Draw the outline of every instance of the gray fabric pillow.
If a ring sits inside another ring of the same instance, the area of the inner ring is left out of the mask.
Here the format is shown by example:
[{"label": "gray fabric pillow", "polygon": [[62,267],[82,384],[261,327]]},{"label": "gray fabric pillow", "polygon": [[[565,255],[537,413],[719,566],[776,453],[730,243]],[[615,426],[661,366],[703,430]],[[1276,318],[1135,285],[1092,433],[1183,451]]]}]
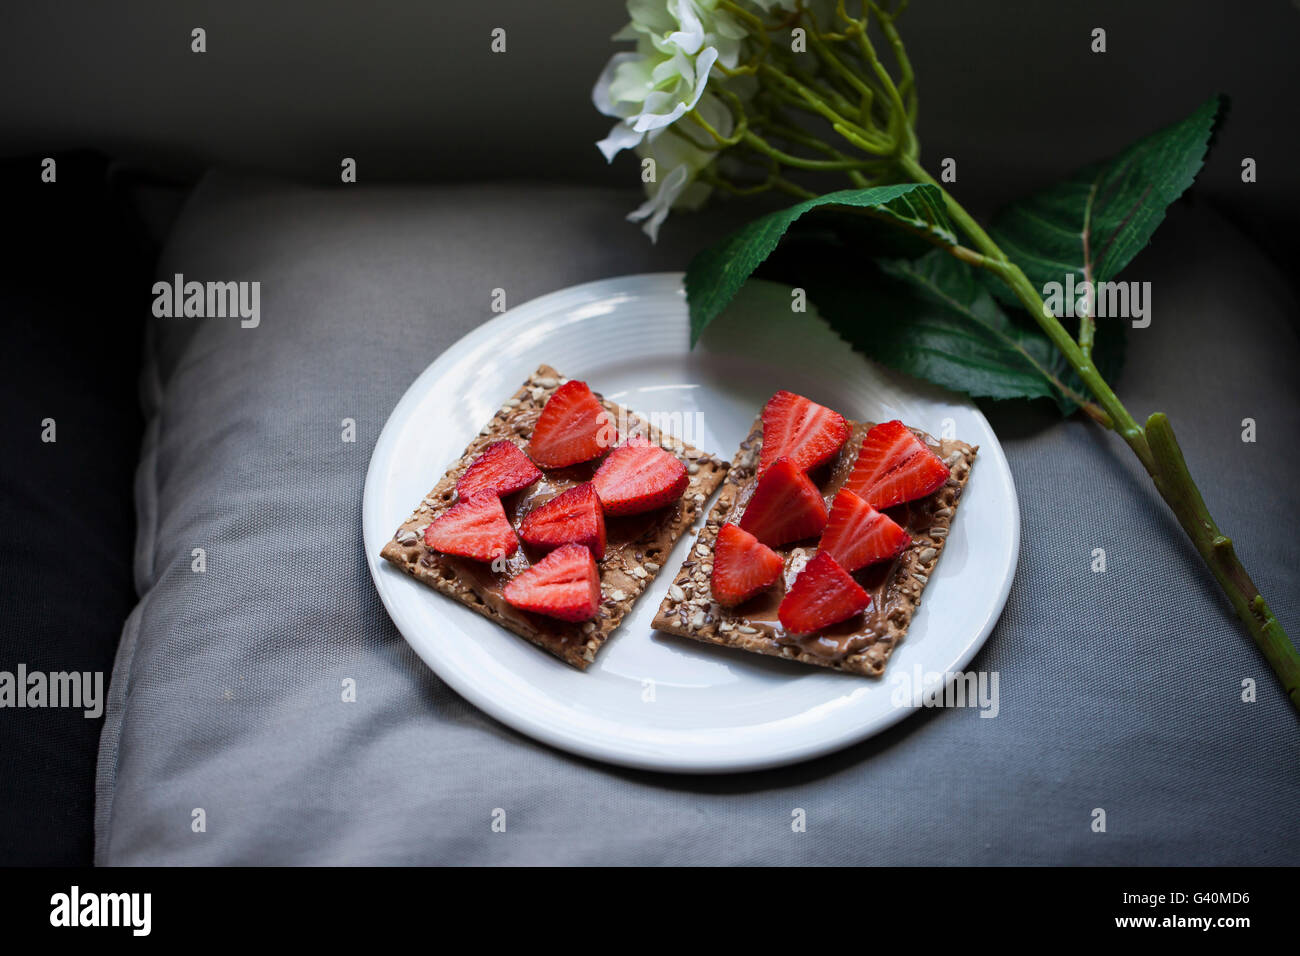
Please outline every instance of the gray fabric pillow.
[{"label": "gray fabric pillow", "polygon": [[[679,778],[605,767],[540,746],[475,711],[428,671],[389,622],[366,573],[358,511],[369,451],[396,399],[437,353],[489,316],[491,289],[505,287],[510,305],[577,281],[675,267],[725,223],[703,218],[668,233],[690,241],[654,249],[622,217],[636,197],[591,189],[509,186],[313,190],[212,175],[190,201],[164,255],[159,275],[262,281],[261,325],[243,330],[237,320],[154,319],[144,382],[149,428],[139,474],[138,606],[129,621],[115,668],[98,770],[98,863],[1292,863],[1300,849],[1293,813],[1300,801],[1295,714],[1126,449],[1095,427],[1015,404],[989,408],[1014,470],[1023,509],[1022,565],[1003,618],[973,667],[1001,672],[1001,715],[989,721],[971,710],[925,711],[851,750],[796,767],[733,777]],[[1132,274],[1155,284],[1154,324],[1133,334],[1123,394],[1134,409],[1170,411],[1202,488],[1283,620],[1297,633],[1300,553],[1289,503],[1300,423],[1295,304],[1283,279],[1210,212],[1178,208]],[[1257,420],[1259,442],[1242,444],[1242,418]],[[1110,570],[1091,572],[1092,548],[1105,547]],[[342,679],[357,681],[357,703],[340,703]],[[1242,703],[1240,683],[1256,678],[1259,701]],[[807,833],[791,832],[793,808],[807,810]],[[340,442],[342,419],[356,420],[358,441]],[[1090,829],[1095,807],[1107,809],[1107,833]],[[507,833],[492,832],[493,809],[508,811]],[[192,570],[201,547],[207,570]]]}]

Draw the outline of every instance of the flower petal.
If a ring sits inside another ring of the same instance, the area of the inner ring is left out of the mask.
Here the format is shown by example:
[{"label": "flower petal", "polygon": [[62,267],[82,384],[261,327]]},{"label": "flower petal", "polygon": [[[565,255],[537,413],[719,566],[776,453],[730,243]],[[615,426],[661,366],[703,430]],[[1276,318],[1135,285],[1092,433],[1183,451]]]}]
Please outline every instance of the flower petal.
[{"label": "flower petal", "polygon": [[640,62],[642,58],[632,52],[620,52],[612,56],[603,69],[592,90],[592,99],[594,107],[603,115],[621,118],[623,114],[617,111],[615,100],[611,95],[611,90],[616,74],[625,64],[630,65]]},{"label": "flower petal", "polygon": [[633,148],[642,142],[644,134],[635,130],[625,122],[621,122],[614,125],[607,137],[596,144],[608,162],[612,162],[615,155],[622,150]]},{"label": "flower petal", "polygon": [[642,228],[653,242],[657,242],[658,231],[676,198],[687,186],[691,177],[689,169],[685,166],[678,166],[662,179],[658,191],[635,210],[627,215],[627,220],[635,221],[647,220]]}]

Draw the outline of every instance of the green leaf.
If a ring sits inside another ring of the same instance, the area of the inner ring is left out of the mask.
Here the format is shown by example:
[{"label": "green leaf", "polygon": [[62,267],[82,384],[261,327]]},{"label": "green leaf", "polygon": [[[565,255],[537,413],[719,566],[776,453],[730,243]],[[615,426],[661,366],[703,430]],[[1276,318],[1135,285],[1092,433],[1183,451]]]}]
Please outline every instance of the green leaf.
[{"label": "green leaf", "polygon": [[[990,236],[1040,290],[1049,282],[1064,282],[1067,274],[1097,282],[1110,281],[1146,246],[1169,207],[1191,184],[1202,165],[1222,103],[1217,95],[1206,101],[1190,116],[1135,143],[1110,160],[1081,169],[1062,182],[1007,206],[995,219],[989,230]],[[999,285],[997,294],[1007,302],[1010,294]]]},{"label": "green leaf", "polygon": [[971,267],[938,248],[917,259],[880,261],[881,273],[871,269],[820,271],[808,283],[809,296],[822,316],[856,348],[891,368],[976,397],[1051,399],[1066,415],[1087,397],[1067,376],[1064,359],[1040,330],[1019,324],[1005,313]]},{"label": "green leaf", "polygon": [[754,220],[722,242],[698,254],[689,265],[685,281],[690,310],[691,344],[695,344],[706,327],[729,303],[747,279],[774,250],[789,227],[804,214],[819,207],[854,208],[862,214],[925,236],[932,242],[955,246],[957,238],[943,210],[943,199],[938,189],[928,184],[909,183],[835,192],[814,198]]},{"label": "green leaf", "polygon": [[[791,263],[776,255],[763,271],[806,289],[821,314],[857,349],[893,368],[974,396],[997,398],[1050,398],[1066,415],[1088,396],[1064,357],[1023,311],[1004,312],[997,299],[1019,304],[1002,285],[938,248],[908,261],[878,242],[878,225],[901,226],[908,242],[920,236],[929,245],[952,246],[958,242],[937,189],[929,185],[906,184],[827,194],[757,220],[717,246],[698,255],[687,270],[692,344],[756,269],[770,257],[787,231],[806,211],[831,206],[797,242],[783,245]],[[1188,118],[1131,146],[1113,160],[1088,167],[1061,183],[1007,208],[989,229],[994,239],[1036,285],[1065,280],[1065,276],[1108,282],[1147,244],[1169,206],[1190,185],[1203,162],[1222,102],[1215,96]],[[1117,374],[1123,359],[1122,325],[1098,330],[1093,358],[1107,377]],[[877,270],[865,258],[886,255]]]}]

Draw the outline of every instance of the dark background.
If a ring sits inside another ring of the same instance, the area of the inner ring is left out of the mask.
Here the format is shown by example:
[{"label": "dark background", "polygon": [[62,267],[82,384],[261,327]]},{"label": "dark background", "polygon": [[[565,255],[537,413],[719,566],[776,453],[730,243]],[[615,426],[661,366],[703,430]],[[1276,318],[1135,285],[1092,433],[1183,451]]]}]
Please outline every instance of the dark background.
[{"label": "dark background", "polygon": [[[142,426],[134,395],[152,257],[188,187],[209,166],[235,167],[320,183],[338,183],[340,158],[355,157],[361,182],[508,179],[636,186],[636,163],[626,155],[608,167],[593,145],[611,125],[590,104],[590,89],[627,14],[617,0],[303,3],[52,0],[0,9],[0,188],[7,240],[0,289],[5,348],[0,350],[0,578],[0,668],[109,670],[124,617],[133,603],[131,483]],[[920,80],[923,157],[932,168],[946,155],[958,159],[957,195],[981,214],[1184,115],[1215,91],[1232,96],[1231,114],[1193,194],[1237,223],[1290,276],[1299,251],[1300,186],[1293,165],[1299,152],[1300,9],[1288,0],[1099,2],[916,0],[901,25]],[[0,863],[72,863],[90,860],[94,762],[99,725],[74,711],[0,711]],[[59,188],[39,184],[39,157],[59,156]],[[57,418],[59,444],[39,445],[39,420]],[[1257,159],[1259,182],[1240,183],[1240,160]],[[207,53],[190,53],[190,29],[207,29]],[[507,29],[507,54],[490,53],[490,30]],[[1090,31],[1107,29],[1108,53],[1090,53]],[[687,216],[666,224],[664,241],[691,229]]]},{"label": "dark background", "polygon": [[[613,184],[635,182],[636,167],[629,157],[607,168],[593,144],[611,125],[590,106],[590,87],[615,46],[608,39],[628,19],[620,0],[441,2],[319,0],[311,3],[144,1],[128,4],[55,0],[6,8],[0,15],[0,123],[7,153],[91,147],[155,170],[192,177],[211,164],[252,168],[304,179],[337,182],[341,156],[357,158],[361,181],[508,177]],[[1197,191],[1228,208],[1233,218],[1286,240],[1300,209],[1300,186],[1292,170],[1300,144],[1295,118],[1300,96],[1300,10],[1291,0],[999,0],[915,0],[900,24],[920,82],[923,158],[932,165],[947,155],[959,159],[958,193],[969,204],[985,211],[1092,159],[1107,156],[1146,132],[1181,117],[1215,91],[1233,96],[1232,115],[1217,147],[1228,157],[1205,172]],[[1259,161],[1259,183],[1243,189],[1238,174],[1243,155]],[[207,54],[190,53],[190,29],[207,29]],[[490,53],[490,30],[507,29],[507,54]],[[1090,53],[1090,31],[1107,29],[1108,53]]]}]

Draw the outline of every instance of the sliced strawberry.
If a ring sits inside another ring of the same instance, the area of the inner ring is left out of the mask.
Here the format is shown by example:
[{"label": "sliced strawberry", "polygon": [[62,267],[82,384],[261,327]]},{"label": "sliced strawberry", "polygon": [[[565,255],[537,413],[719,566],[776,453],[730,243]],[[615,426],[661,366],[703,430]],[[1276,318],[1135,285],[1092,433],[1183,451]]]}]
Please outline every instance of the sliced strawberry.
[{"label": "sliced strawberry", "polygon": [[811,633],[851,617],[870,606],[871,596],[828,554],[820,550],[798,575],[779,606],[778,617],[786,631],[801,634]]},{"label": "sliced strawberry", "polygon": [[760,478],[741,518],[740,527],[754,535],[761,542],[772,547],[819,534],[827,523],[827,510],[822,495],[816,486],[790,459],[781,458],[776,460]]},{"label": "sliced strawberry", "polygon": [[779,457],[789,457],[799,471],[806,471],[828,460],[839,450],[850,435],[850,427],[841,415],[800,395],[782,390],[770,398],[762,412],[763,438],[758,473],[762,475]]},{"label": "sliced strawberry", "polygon": [[561,493],[527,514],[524,518],[519,533],[523,541],[536,547],[551,548],[570,543],[576,543],[589,548],[597,560],[605,557],[606,537],[604,514],[594,486],[591,482],[585,482]]},{"label": "sliced strawberry", "polygon": [[519,546],[517,537],[506,516],[500,500],[495,495],[480,495],[455,504],[425,529],[425,544],[442,553],[484,561],[511,556]]},{"label": "sliced strawberry", "polygon": [[711,585],[714,599],[726,606],[733,606],[772,586],[781,576],[783,561],[781,556],[762,543],[750,533],[731,523],[725,523],[718,532],[715,548]]},{"label": "sliced strawberry", "polygon": [[613,450],[594,475],[593,482],[606,513],[610,515],[627,515],[641,513],[659,508],[676,501],[686,489],[689,480],[685,466],[674,456],[640,436],[635,436]]},{"label": "sliced strawberry", "polygon": [[562,385],[550,396],[535,425],[528,447],[529,456],[544,469],[566,467],[598,457],[614,444],[616,430],[611,419],[585,382],[573,380]]},{"label": "sliced strawberry", "polygon": [[464,500],[483,493],[500,497],[519,491],[541,478],[542,474],[517,445],[508,440],[499,440],[488,445],[456,482],[457,499]]},{"label": "sliced strawberry", "polygon": [[597,613],[601,602],[600,579],[594,559],[587,547],[570,543],[558,548],[506,584],[502,592],[506,600],[514,607],[571,622],[591,620]]},{"label": "sliced strawberry", "polygon": [[881,513],[846,487],[838,492],[832,503],[826,527],[821,539],[819,550],[831,556],[849,573],[867,565],[895,557],[910,543],[911,539],[907,532],[887,516]]},{"label": "sliced strawberry", "polygon": [[866,435],[852,472],[844,486],[878,509],[925,497],[940,489],[949,478],[949,468],[912,431],[897,420],[875,425]]}]

